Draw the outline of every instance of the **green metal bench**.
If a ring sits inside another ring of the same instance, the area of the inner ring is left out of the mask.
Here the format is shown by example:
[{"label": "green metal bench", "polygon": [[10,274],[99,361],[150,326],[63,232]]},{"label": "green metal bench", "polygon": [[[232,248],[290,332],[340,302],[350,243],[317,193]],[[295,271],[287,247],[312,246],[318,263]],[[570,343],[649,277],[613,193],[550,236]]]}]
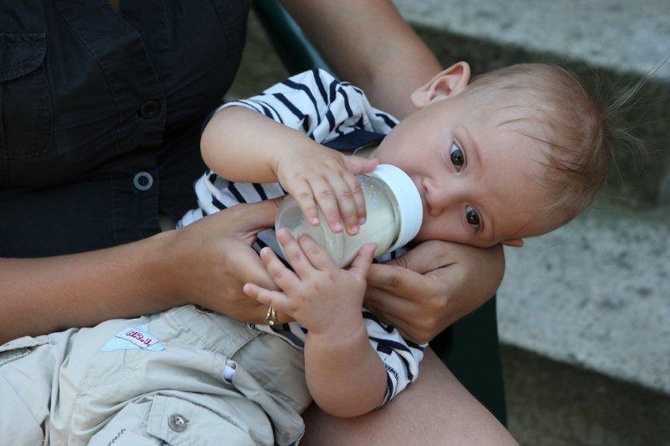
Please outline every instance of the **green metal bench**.
[{"label": "green metal bench", "polygon": [[[439,335],[431,343],[431,347],[467,389],[504,424],[506,424],[506,410],[496,315],[496,300],[495,296],[476,311],[461,319]],[[268,36],[270,42],[287,70],[292,74],[315,68],[328,68],[325,62],[293,20],[275,0],[255,0],[254,11]]]}]

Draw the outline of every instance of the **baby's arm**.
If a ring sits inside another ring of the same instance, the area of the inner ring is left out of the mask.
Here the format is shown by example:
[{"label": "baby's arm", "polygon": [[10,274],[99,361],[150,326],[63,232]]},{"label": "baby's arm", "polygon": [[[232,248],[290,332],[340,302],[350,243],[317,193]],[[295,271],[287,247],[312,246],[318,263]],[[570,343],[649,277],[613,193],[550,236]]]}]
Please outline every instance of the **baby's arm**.
[{"label": "baby's arm", "polygon": [[386,370],[382,361],[370,344],[361,308],[366,286],[365,278],[368,272],[375,246],[371,244],[364,245],[349,270],[339,269],[327,252],[307,236],[302,236],[297,242],[287,230],[280,230],[277,236],[294,270],[288,269],[268,247],[262,251],[261,256],[271,276],[284,293],[265,289],[252,284],[246,284],[244,290],[248,295],[289,314],[308,330],[305,341],[306,380],[314,400],[326,412],[343,417],[356,416],[371,411],[383,403],[387,390]]},{"label": "baby's arm", "polygon": [[308,220],[313,224],[318,224],[318,205],[333,231],[340,232],[344,223],[349,233],[356,233],[359,225],[365,221],[365,201],[355,174],[372,171],[377,165],[376,161],[353,156],[347,156],[318,144],[304,134],[247,108],[235,106],[219,110],[211,119],[204,130],[201,143],[203,158],[208,166],[219,175],[231,181],[240,182],[268,183],[278,181],[285,190],[296,199]]}]

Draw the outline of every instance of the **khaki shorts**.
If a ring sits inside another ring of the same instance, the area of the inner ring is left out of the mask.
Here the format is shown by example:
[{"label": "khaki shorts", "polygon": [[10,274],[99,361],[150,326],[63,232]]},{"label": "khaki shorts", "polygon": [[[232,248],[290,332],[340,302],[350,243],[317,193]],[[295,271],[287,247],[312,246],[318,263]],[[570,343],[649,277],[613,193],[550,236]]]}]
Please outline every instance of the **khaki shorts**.
[{"label": "khaki shorts", "polygon": [[20,338],[0,347],[0,444],[11,438],[11,445],[36,445],[40,444],[67,445],[89,444],[96,445],[173,445],[186,444],[281,445],[297,443],[305,430],[300,414],[311,401],[304,379],[304,358],[300,352],[280,338],[250,328],[229,318],[186,306],[151,316],[128,320],[111,320],[92,328],[61,332],[45,336]]}]

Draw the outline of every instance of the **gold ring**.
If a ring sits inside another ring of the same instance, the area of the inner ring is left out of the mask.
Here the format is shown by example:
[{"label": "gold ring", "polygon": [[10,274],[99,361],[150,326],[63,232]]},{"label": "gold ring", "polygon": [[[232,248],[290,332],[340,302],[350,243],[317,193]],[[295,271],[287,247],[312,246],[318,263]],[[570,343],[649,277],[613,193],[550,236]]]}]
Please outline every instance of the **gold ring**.
[{"label": "gold ring", "polygon": [[275,309],[271,306],[269,306],[265,316],[264,321],[267,325],[272,326],[274,326],[277,322],[277,313]]}]

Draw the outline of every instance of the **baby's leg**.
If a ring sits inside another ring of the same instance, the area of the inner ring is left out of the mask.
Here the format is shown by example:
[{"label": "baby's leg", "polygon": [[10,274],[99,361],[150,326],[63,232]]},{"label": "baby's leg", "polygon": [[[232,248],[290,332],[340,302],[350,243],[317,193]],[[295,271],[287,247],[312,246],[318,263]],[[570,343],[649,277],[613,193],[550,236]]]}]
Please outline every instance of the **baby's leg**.
[{"label": "baby's leg", "polygon": [[74,396],[66,406],[56,408],[53,429],[70,444],[84,443],[90,439],[93,444],[188,444],[210,444],[215,439],[233,439],[232,444],[274,444],[278,437],[287,439],[276,443],[289,444],[298,439],[303,430],[302,419],[291,406],[264,387],[269,382],[256,371],[269,368],[267,364],[251,361],[254,357],[271,358],[278,346],[274,344],[264,347],[263,339],[274,336],[261,334],[232,319],[197,310],[190,305],[145,318],[125,321],[110,321],[110,327],[96,327],[95,335],[89,330],[81,330],[79,343],[72,349],[71,360],[61,371],[60,390]]},{"label": "baby's leg", "polygon": [[168,395],[157,394],[144,396],[129,403],[120,411],[99,431],[90,440],[89,446],[153,446],[186,444],[190,445],[227,444],[244,446],[263,445],[274,445],[272,435],[265,438],[259,437],[244,427],[250,424],[269,425],[269,421],[260,408],[238,407],[235,403],[235,398],[231,398],[230,405],[226,411],[222,404],[226,400],[226,396],[203,395],[195,392],[172,392]]},{"label": "baby's leg", "polygon": [[44,336],[19,338],[0,346],[0,439],[17,444],[42,444],[48,441],[48,436],[44,431],[50,415],[50,402],[54,395],[53,383],[60,365],[67,354],[68,339],[73,331],[71,331]]}]

